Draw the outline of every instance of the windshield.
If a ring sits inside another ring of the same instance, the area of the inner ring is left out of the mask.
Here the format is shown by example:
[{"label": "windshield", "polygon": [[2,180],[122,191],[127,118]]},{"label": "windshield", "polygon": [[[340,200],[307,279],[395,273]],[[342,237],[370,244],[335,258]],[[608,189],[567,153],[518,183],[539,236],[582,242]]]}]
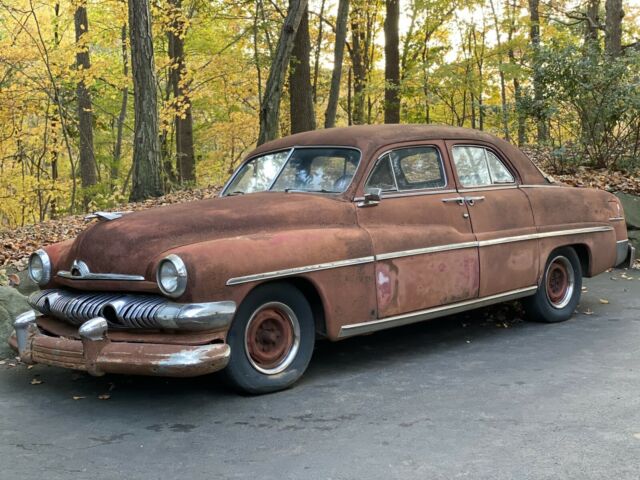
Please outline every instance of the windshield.
[{"label": "windshield", "polygon": [[299,191],[329,193],[341,193],[345,191],[357,169],[360,158],[360,152],[352,148],[306,147],[298,147],[293,149],[265,154],[252,159],[241,166],[226,189],[223,195],[236,195],[270,190],[275,191]]}]

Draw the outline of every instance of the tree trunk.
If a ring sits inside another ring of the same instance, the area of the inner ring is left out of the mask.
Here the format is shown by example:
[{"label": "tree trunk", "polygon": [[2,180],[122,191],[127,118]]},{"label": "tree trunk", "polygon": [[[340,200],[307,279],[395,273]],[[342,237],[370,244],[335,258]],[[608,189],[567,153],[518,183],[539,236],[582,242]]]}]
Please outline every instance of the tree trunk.
[{"label": "tree trunk", "polygon": [[[517,133],[518,145],[521,146],[526,143],[526,129],[525,118],[522,111],[522,88],[519,80],[516,75],[514,75],[513,82],[515,106],[515,110],[517,119]],[[516,30],[515,21],[515,17],[517,9],[517,0],[512,0],[513,3],[506,2],[506,9],[509,21],[508,36],[508,56],[510,65],[515,66],[517,65],[514,48],[513,47],[513,37]]]},{"label": "tree trunk", "polygon": [[286,17],[281,31],[276,50],[276,54],[272,63],[265,88],[264,96],[260,111],[260,131],[258,141],[258,146],[277,137],[279,120],[279,111],[284,79],[291,54],[293,48],[297,30],[308,3],[308,0],[290,0]]},{"label": "tree trunk", "polygon": [[507,106],[506,89],[506,85],[503,65],[502,48],[500,25],[493,0],[490,0],[490,5],[494,21],[494,25],[496,34],[496,40],[498,48],[498,64],[500,84],[501,107],[502,113],[503,133],[506,140],[510,142],[509,119]]},{"label": "tree trunk", "polygon": [[135,126],[134,130],[131,201],[140,201],[153,196],[160,196],[164,193],[161,175],[161,162],[158,135],[158,112],[155,65],[152,36],[149,0],[129,0],[128,9],[134,94]]},{"label": "tree trunk", "polygon": [[611,58],[615,58],[621,55],[622,49],[621,38],[622,40],[622,21],[624,14],[622,0],[606,0],[605,7],[606,12],[605,23],[605,48],[606,52]]},{"label": "tree trunk", "polygon": [[588,0],[585,20],[584,41],[584,46],[586,50],[592,48],[600,51],[600,47],[598,42],[599,30],[599,20],[600,22],[599,14],[600,0]]},{"label": "tree trunk", "polygon": [[[116,140],[114,145],[113,158],[110,172],[110,176],[112,188],[114,183],[118,178],[120,173],[120,167],[122,151],[123,131],[126,117],[129,91],[128,90],[128,86],[126,83],[122,90],[122,97],[120,110],[117,122],[117,127]],[[126,40],[127,30],[126,24],[121,27],[121,43],[123,67],[123,74],[126,80],[129,74],[128,61]]]},{"label": "tree trunk", "polygon": [[534,96],[534,105],[537,129],[537,142],[544,143],[548,141],[548,133],[543,94],[543,86],[541,80],[541,67],[539,58],[540,44],[540,28],[539,5],[539,0],[528,0],[529,5],[530,23],[530,41],[532,49],[533,59],[532,63]]},{"label": "tree trunk", "polygon": [[319,16],[318,34],[316,40],[316,45],[314,63],[314,69],[312,87],[313,102],[314,106],[317,104],[317,90],[319,73],[320,65],[320,60],[321,48],[323,39],[324,15],[326,0],[322,0],[321,5]]},{"label": "tree trunk", "polygon": [[386,0],[386,15],[384,23],[385,51],[385,88],[384,123],[400,123],[400,94],[399,90],[400,86],[399,28],[399,0]]},{"label": "tree trunk", "polygon": [[[81,183],[82,187],[86,188],[96,184],[98,179],[94,152],[93,137],[93,117],[90,93],[84,81],[84,75],[90,67],[89,49],[81,37],[88,31],[88,22],[86,5],[82,3],[77,6],[74,14],[75,36],[77,49],[76,54],[76,65],[80,76],[76,88],[78,116],[79,147]],[[89,198],[85,195],[84,202],[86,208]]]},{"label": "tree trunk", "polygon": [[184,36],[186,32],[185,19],[182,12],[182,0],[169,0],[172,10],[172,19],[168,33],[168,52],[170,59],[169,81],[171,85],[176,113],[174,118],[176,145],[176,168],[180,182],[195,182],[195,160],[193,136],[193,125],[192,112],[187,82],[187,72],[185,64],[184,45]]},{"label": "tree trunk", "polygon": [[305,9],[295,36],[294,44],[290,60],[289,73],[290,108],[291,134],[312,130],[315,130],[316,126],[313,98],[313,92],[311,83],[310,60],[310,53],[311,49],[309,33],[309,24],[308,7]]},{"label": "tree trunk", "polygon": [[340,87],[347,30],[347,24],[349,13],[349,0],[339,0],[336,24],[336,33],[334,53],[334,65],[332,73],[328,103],[325,115],[325,128],[330,128],[335,126]]},{"label": "tree trunk", "polygon": [[367,50],[365,25],[362,25],[365,21],[363,10],[363,6],[358,2],[351,11],[351,19],[352,43],[350,51],[353,75],[353,89],[352,102],[353,106],[352,115],[352,123],[356,125],[365,123],[365,90],[367,81],[366,58],[366,50]]}]

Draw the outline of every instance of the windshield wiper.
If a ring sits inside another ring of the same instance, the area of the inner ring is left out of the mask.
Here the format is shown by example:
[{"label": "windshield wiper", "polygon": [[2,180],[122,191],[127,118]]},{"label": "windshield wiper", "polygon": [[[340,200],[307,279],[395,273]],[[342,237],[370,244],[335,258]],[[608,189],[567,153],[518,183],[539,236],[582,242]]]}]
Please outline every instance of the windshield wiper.
[{"label": "windshield wiper", "polygon": [[243,191],[232,191],[234,192],[227,193],[226,196],[244,195],[246,193]]},{"label": "windshield wiper", "polygon": [[332,190],[322,189],[311,189],[291,188],[285,188],[284,191],[285,193],[294,192],[316,193],[340,193],[342,192]]}]

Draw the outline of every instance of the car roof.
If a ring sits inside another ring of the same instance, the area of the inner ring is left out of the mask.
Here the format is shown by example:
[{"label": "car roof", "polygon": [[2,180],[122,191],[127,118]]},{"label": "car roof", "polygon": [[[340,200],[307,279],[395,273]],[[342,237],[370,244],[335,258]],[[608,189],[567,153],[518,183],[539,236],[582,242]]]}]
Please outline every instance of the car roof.
[{"label": "car roof", "polygon": [[524,183],[530,183],[534,184],[547,183],[543,176],[524,153],[508,142],[485,132],[467,128],[439,125],[403,124],[384,124],[380,125],[363,125],[322,129],[299,133],[268,142],[255,149],[250,156],[295,146],[341,146],[358,148],[362,153],[363,162],[370,162],[373,155],[388,146],[405,142],[413,142],[435,140],[462,140],[485,143],[493,146],[511,161],[520,174]]}]

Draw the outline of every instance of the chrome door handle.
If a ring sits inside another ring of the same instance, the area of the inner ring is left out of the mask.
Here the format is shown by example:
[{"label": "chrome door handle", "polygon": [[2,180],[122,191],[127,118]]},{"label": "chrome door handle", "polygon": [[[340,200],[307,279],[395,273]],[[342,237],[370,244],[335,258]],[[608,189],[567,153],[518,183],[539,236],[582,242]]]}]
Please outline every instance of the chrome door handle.
[{"label": "chrome door handle", "polygon": [[464,205],[465,199],[466,198],[460,197],[455,197],[451,198],[448,198],[441,200],[445,203],[452,203],[454,202],[458,204],[459,205]]},{"label": "chrome door handle", "polygon": [[478,196],[474,197],[465,197],[464,199],[467,203],[469,206],[473,206],[476,202],[484,200],[486,198],[483,196]]}]

